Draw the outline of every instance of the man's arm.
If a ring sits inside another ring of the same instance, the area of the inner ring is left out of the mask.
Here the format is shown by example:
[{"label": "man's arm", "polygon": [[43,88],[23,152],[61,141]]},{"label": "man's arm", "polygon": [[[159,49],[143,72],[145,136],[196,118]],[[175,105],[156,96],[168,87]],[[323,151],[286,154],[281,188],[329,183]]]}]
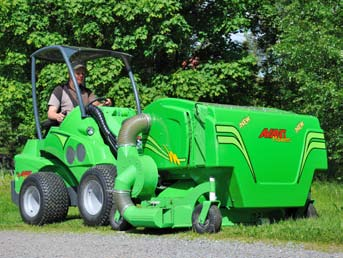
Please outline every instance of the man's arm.
[{"label": "man's arm", "polygon": [[59,121],[57,122],[61,123],[65,117],[65,115],[61,112],[62,113],[58,113],[58,111],[57,107],[50,105],[48,109],[48,117],[49,119]]},{"label": "man's arm", "polygon": [[[101,101],[97,101],[93,102],[93,105],[98,106],[112,106],[112,104],[113,104],[111,99],[109,98],[104,99],[106,100]],[[89,95],[89,102],[90,102],[96,99],[97,98],[98,98],[92,91]]]},{"label": "man's arm", "polygon": [[112,100],[109,98],[108,98],[102,102],[97,101],[93,103],[95,106],[112,106]]}]

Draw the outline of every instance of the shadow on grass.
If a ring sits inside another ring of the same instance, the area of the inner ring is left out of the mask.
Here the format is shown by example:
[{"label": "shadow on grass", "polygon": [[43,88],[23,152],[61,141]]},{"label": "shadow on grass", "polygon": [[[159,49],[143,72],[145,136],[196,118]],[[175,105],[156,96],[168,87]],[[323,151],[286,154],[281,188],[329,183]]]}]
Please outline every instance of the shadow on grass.
[{"label": "shadow on grass", "polygon": [[64,221],[77,220],[81,219],[81,216],[79,215],[68,215]]},{"label": "shadow on grass", "polygon": [[158,236],[163,235],[177,234],[182,233],[186,233],[191,232],[191,228],[161,228],[163,229],[157,228],[132,228],[126,231],[126,233],[128,233],[146,235],[154,235]]}]

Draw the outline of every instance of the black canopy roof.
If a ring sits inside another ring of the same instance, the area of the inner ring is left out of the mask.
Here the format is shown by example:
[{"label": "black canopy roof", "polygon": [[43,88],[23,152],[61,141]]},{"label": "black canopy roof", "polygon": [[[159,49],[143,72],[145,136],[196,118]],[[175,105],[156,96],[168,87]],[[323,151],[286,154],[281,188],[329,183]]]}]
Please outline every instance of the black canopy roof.
[{"label": "black canopy roof", "polygon": [[65,62],[65,57],[72,62],[74,60],[79,60],[85,62],[94,59],[105,57],[113,57],[122,58],[126,64],[129,62],[132,57],[131,55],[121,52],[113,51],[109,50],[99,49],[80,47],[67,46],[59,45],[50,46],[44,47],[34,52],[31,56],[38,59],[50,61],[55,62]]}]

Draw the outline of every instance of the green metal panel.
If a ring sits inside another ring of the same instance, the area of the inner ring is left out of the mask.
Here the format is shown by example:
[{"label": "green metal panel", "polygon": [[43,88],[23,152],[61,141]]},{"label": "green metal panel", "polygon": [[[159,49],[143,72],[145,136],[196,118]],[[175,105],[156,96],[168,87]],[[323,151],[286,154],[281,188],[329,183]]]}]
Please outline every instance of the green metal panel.
[{"label": "green metal panel", "polygon": [[[219,206],[223,217],[223,225],[231,225],[238,222],[251,222],[272,212],[284,213],[283,208],[304,206],[311,186],[314,171],[328,168],[324,136],[318,121],[315,117],[300,115],[275,109],[241,107],[203,103],[177,99],[160,99],[147,106],[144,112],[151,117],[149,130],[142,132],[143,149],[133,145],[120,146],[117,161],[104,141],[97,124],[91,117],[81,118],[80,110],[76,108],[67,116],[61,126],[52,128],[45,139],[38,141],[29,141],[22,153],[16,156],[16,170],[18,175],[28,169],[35,172],[44,167],[53,168],[63,177],[69,185],[75,186],[87,169],[97,164],[112,164],[118,167],[114,190],[129,193],[129,197],[139,200],[138,205],[129,204],[123,211],[124,218],[134,226],[153,227],[190,227],[193,209],[197,203],[202,203],[204,208],[200,215],[200,220],[204,222],[210,205],[215,204]],[[102,108],[106,122],[114,135],[118,134],[124,120],[134,115],[134,110],[118,108]],[[18,193],[23,177],[17,176],[15,187]],[[33,159],[34,165],[30,163]]]},{"label": "green metal panel", "polygon": [[[160,169],[171,168],[171,169],[176,168],[184,167],[188,165],[188,159],[187,159],[190,149],[190,143],[192,135],[190,116],[189,111],[182,106],[174,103],[162,102],[157,101],[154,107],[157,113],[152,113],[152,121],[149,135],[145,138],[144,153],[153,156],[155,160],[158,164]],[[149,107],[145,111],[149,113]],[[180,102],[181,105],[184,102]]]},{"label": "green metal panel", "polygon": [[126,220],[136,227],[140,226],[164,228],[169,227],[190,227],[192,224],[191,218],[194,207],[198,200],[203,200],[202,196],[211,190],[211,182],[204,182],[197,185],[191,180],[181,180],[162,191],[159,195],[141,203],[141,207],[131,206],[125,210],[124,216]]},{"label": "green metal panel", "polygon": [[[90,117],[81,118],[80,110],[77,106],[68,114],[62,124],[59,126],[52,127],[46,137],[41,140],[32,140],[28,141],[22,153],[16,156],[16,171],[19,173],[29,170],[36,173],[46,167],[62,175],[65,179],[67,184],[75,186],[75,178],[78,182],[87,169],[98,164],[111,164],[116,165],[117,162],[110,150],[109,146],[105,144],[100,132],[99,128],[94,119]],[[118,135],[122,122],[127,118],[135,115],[135,111],[128,108],[106,107],[101,107],[105,120],[113,134]],[[16,187],[20,188],[21,184],[19,181]]]},{"label": "green metal panel", "polygon": [[26,177],[30,174],[36,172],[40,171],[42,168],[53,164],[51,161],[40,156],[40,151],[42,144],[42,140],[33,139],[27,140],[27,142],[21,154],[16,155],[14,160],[15,162],[15,172],[14,174],[15,190],[18,194],[20,191],[21,185]]},{"label": "green metal panel", "polygon": [[[315,169],[327,169],[326,153],[323,132],[316,118],[275,109],[230,106],[195,102],[176,99],[160,99],[147,107],[144,111],[154,117],[150,132],[145,137],[144,153],[153,157],[164,180],[170,180],[191,178],[198,183],[206,181],[212,175],[220,185],[220,190],[217,184],[218,197],[223,205],[233,208],[282,207],[303,206],[306,200]],[[166,145],[176,158],[162,158],[161,151]],[[170,127],[170,123],[178,124],[181,129]],[[151,144],[153,138],[153,149]]]}]

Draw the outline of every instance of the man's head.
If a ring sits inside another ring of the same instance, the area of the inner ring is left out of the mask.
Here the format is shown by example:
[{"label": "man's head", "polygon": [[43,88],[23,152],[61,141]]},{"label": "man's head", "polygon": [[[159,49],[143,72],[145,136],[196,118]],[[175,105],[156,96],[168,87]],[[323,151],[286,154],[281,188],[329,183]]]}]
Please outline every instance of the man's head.
[{"label": "man's head", "polygon": [[80,85],[81,83],[83,86],[84,82],[86,73],[86,67],[84,63],[80,61],[76,60],[72,62],[72,66],[74,73],[75,76],[78,84]]},{"label": "man's head", "polygon": [[72,65],[72,67],[74,71],[80,68],[82,68],[86,69],[86,67],[85,63],[79,60],[76,60],[71,63]]}]

